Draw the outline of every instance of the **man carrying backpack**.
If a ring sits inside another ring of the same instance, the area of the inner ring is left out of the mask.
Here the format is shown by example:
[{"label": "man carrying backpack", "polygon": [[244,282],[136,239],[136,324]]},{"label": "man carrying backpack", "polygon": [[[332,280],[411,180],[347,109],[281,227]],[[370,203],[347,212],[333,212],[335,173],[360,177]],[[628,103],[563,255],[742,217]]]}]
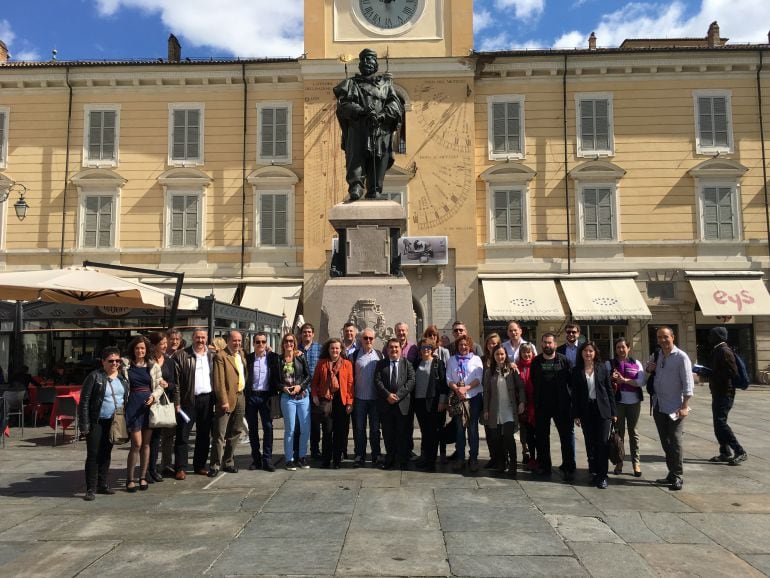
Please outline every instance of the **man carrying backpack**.
[{"label": "man carrying backpack", "polygon": [[738,377],[738,371],[735,355],[727,343],[727,331],[725,327],[715,327],[710,330],[708,337],[709,343],[712,347],[711,358],[711,372],[709,376],[709,387],[712,397],[712,409],[714,432],[719,445],[719,454],[710,459],[711,462],[725,462],[731,465],[736,466],[747,459],[747,454],[736,438],[731,428],[727,422],[729,413],[733,406],[736,392],[735,384]]}]

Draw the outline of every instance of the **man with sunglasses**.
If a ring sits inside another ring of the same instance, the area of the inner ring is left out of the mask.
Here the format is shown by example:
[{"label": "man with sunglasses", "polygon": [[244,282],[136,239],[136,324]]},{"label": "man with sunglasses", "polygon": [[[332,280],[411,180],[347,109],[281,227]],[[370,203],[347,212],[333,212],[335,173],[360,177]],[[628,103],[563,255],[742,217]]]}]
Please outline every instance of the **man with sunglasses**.
[{"label": "man with sunglasses", "polygon": [[[450,355],[454,355],[457,353],[456,342],[460,337],[468,336],[466,325],[462,322],[458,320],[453,323],[452,328],[452,341],[448,347]],[[483,359],[485,355],[483,348],[477,341],[476,339],[472,339],[473,343],[473,354]]]},{"label": "man with sunglasses", "polygon": [[364,466],[365,460],[367,437],[366,425],[369,420],[369,441],[371,453],[371,462],[373,466],[379,462],[381,453],[380,436],[380,418],[378,408],[378,393],[375,383],[375,371],[377,363],[383,358],[382,354],[373,347],[375,336],[373,329],[367,328],[362,331],[360,348],[356,350],[350,359],[354,369],[354,401],[353,408],[354,430],[354,448],[355,454],[354,467],[359,468]]},{"label": "man with sunglasses", "polygon": [[575,367],[577,360],[577,354],[579,346],[580,328],[577,324],[569,323],[565,327],[565,343],[556,348],[556,352],[565,356],[569,362],[571,369]]},{"label": "man with sunglasses", "polygon": [[[270,398],[277,393],[271,388],[270,367],[279,367],[280,360],[274,362],[273,357],[277,357],[276,353],[267,351],[267,334],[259,331],[253,338],[253,351],[246,356],[246,362],[247,376],[245,388],[245,395],[246,403],[245,414],[248,425],[252,459],[249,470],[255,470],[262,469],[268,472],[274,472],[275,468],[272,462],[273,436],[273,426],[270,408]],[[262,421],[263,438],[260,446],[259,427],[259,420]]]}]

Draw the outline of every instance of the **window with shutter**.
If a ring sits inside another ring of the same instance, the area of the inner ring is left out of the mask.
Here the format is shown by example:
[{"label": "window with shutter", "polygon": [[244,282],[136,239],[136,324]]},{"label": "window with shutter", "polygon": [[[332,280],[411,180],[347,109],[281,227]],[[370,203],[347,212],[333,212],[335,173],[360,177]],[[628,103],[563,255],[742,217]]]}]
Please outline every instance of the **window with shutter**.
[{"label": "window with shutter", "polygon": [[258,103],[258,160],[262,162],[290,162],[291,152],[291,135],[290,131],[291,113],[291,108],[289,104],[274,104]]},{"label": "window with shutter", "polygon": [[182,162],[188,161],[202,163],[202,156],[203,112],[201,108],[180,108],[172,108],[170,134],[170,150],[171,160]]},{"label": "window with shutter", "polygon": [[584,98],[578,98],[577,104],[578,114],[578,149],[581,156],[596,154],[613,154],[612,121],[612,110],[611,99],[607,97],[597,98]]},{"label": "window with shutter", "polygon": [[495,190],[493,194],[494,204],[493,210],[494,226],[494,238],[495,242],[503,242],[520,241],[524,240],[524,223],[523,190]]},{"label": "window with shutter", "polygon": [[84,199],[83,203],[82,246],[85,248],[109,248],[114,246],[112,233],[113,225],[113,213],[114,200],[113,196],[89,196]]},{"label": "window with shutter", "polygon": [[488,102],[488,124],[489,155],[492,160],[498,159],[519,158],[524,157],[524,98],[520,96],[506,95],[491,97]]},{"label": "window with shutter", "polygon": [[6,162],[7,148],[7,121],[8,115],[6,110],[0,110],[0,166],[4,167]]},{"label": "window with shutter", "polygon": [[264,246],[285,246],[289,245],[289,217],[288,213],[289,197],[288,193],[260,193],[260,212],[259,216],[260,226],[260,244]]},{"label": "window with shutter", "polygon": [[613,193],[612,189],[603,187],[584,188],[582,194],[583,240],[613,240],[614,236],[613,229]]},{"label": "window with shutter", "polygon": [[87,160],[92,162],[97,161],[113,161],[116,159],[117,113],[115,110],[90,110],[88,113],[88,127]]},{"label": "window with shutter", "polygon": [[702,195],[703,211],[703,239],[708,240],[731,240],[736,238],[736,233],[733,196],[733,189],[729,187],[715,187],[704,187]]},{"label": "window with shutter", "polygon": [[699,152],[710,153],[720,151],[730,151],[732,147],[732,142],[730,114],[730,103],[729,94],[696,94],[697,146]]},{"label": "window with shutter", "polygon": [[171,201],[169,223],[169,246],[174,247],[196,247],[199,245],[200,213],[200,199],[199,195],[191,194],[176,194],[171,196]]}]

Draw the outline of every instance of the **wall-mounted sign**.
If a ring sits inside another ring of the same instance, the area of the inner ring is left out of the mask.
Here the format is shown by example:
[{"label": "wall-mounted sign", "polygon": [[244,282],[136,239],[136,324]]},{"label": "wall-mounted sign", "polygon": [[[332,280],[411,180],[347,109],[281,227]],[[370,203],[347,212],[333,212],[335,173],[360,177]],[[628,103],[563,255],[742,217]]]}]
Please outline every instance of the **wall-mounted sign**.
[{"label": "wall-mounted sign", "polygon": [[440,265],[448,265],[448,237],[444,236],[422,236],[420,237],[403,237],[399,239],[399,253],[401,257],[401,266]]}]

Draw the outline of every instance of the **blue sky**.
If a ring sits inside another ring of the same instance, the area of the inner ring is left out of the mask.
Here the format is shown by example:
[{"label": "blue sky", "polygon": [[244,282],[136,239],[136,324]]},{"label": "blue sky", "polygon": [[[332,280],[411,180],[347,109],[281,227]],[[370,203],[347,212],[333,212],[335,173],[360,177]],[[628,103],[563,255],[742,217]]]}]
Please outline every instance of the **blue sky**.
[{"label": "blue sky", "polygon": [[[5,41],[14,60],[49,60],[53,49],[57,49],[59,60],[157,58],[166,56],[166,38],[171,31],[181,40],[184,57],[224,57],[299,56],[302,52],[303,0],[5,0],[0,15],[0,39]],[[564,48],[585,47],[589,33],[596,31],[599,47],[617,47],[624,38],[705,36],[710,21],[719,20],[722,35],[730,38],[731,43],[766,43],[770,22],[770,0],[688,0],[632,2],[621,0],[476,0],[474,6],[475,49],[480,50],[499,50],[523,48]]]}]

